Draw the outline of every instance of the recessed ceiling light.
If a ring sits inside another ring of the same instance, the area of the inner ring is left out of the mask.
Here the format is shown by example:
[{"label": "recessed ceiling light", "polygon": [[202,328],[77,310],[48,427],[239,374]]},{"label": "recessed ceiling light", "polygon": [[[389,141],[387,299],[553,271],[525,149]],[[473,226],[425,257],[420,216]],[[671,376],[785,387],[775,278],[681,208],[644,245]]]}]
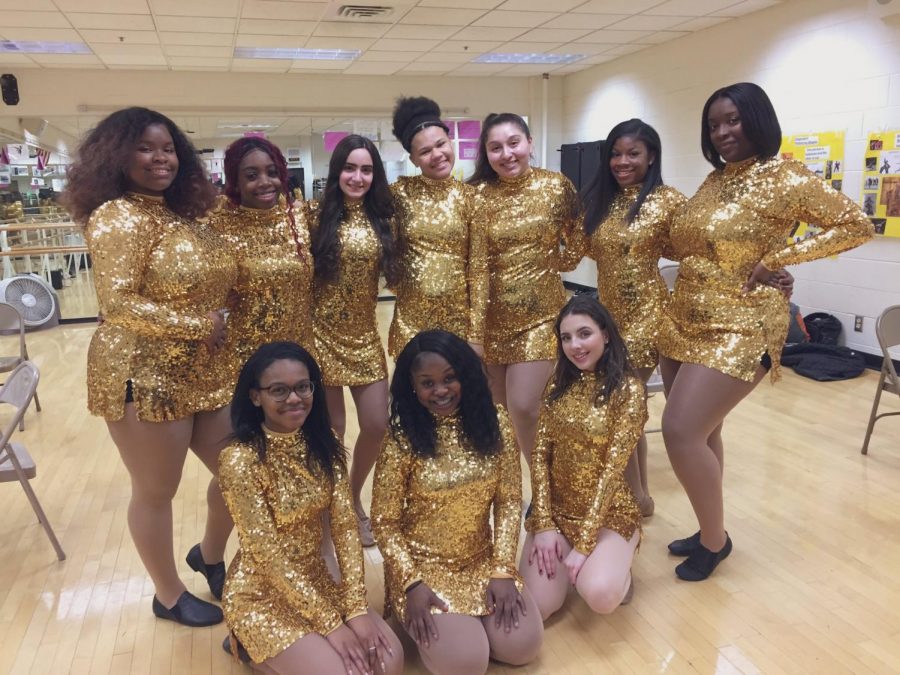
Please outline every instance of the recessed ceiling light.
[{"label": "recessed ceiling light", "polygon": [[582,54],[559,54],[537,53],[486,53],[472,60],[473,63],[506,64],[529,64],[552,65],[563,65],[573,63],[586,57]]},{"label": "recessed ceiling light", "polygon": [[90,49],[85,43],[28,41],[0,40],[0,53],[33,53],[56,54],[92,54]]},{"label": "recessed ceiling light", "polygon": [[234,57],[239,58],[264,59],[302,59],[340,61],[350,61],[356,58],[361,54],[361,50],[323,49],[277,48],[235,47],[234,52]]}]

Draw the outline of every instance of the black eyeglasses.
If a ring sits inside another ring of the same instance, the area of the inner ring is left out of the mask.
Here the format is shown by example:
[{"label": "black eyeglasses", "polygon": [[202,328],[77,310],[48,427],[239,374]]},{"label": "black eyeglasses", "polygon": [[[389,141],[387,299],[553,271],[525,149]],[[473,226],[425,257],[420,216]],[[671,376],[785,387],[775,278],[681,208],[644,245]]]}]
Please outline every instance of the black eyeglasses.
[{"label": "black eyeglasses", "polygon": [[302,399],[307,399],[313,396],[314,388],[314,383],[309,380],[303,380],[291,386],[283,384],[275,384],[268,387],[257,387],[257,390],[266,391],[271,398],[277,402],[282,402],[288,399],[292,392]]}]

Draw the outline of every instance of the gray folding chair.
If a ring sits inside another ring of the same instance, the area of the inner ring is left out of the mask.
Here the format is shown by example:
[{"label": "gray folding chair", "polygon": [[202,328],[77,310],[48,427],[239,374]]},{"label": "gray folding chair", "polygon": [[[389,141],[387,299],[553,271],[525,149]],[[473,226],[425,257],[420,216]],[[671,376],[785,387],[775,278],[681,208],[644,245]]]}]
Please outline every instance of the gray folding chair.
[{"label": "gray folding chair", "polygon": [[35,393],[39,378],[39,372],[36,366],[29,361],[24,361],[15,368],[0,389],[0,401],[16,408],[11,420],[4,426],[0,440],[0,482],[18,481],[24,490],[39,521],[50,539],[60,561],[65,560],[65,554],[29,482],[36,474],[35,463],[23,446],[10,440]]},{"label": "gray folding chair", "polygon": [[860,454],[867,454],[869,442],[874,428],[875,422],[882,417],[900,415],[900,411],[877,414],[882,393],[886,391],[896,394],[900,397],[900,379],[895,369],[889,349],[900,345],[900,305],[894,305],[884,310],[878,319],[876,325],[876,336],[883,352],[883,362],[878,385],[868,423],[865,439]]},{"label": "gray folding chair", "polygon": [[[25,338],[25,324],[21,315],[15,307],[7,303],[0,302],[0,334],[19,332],[19,354],[14,356],[6,356],[0,357],[0,373],[12,371],[21,363],[29,359]],[[34,400],[37,412],[42,411],[37,392],[34,391]],[[24,431],[24,414],[20,423],[20,431]]]}]

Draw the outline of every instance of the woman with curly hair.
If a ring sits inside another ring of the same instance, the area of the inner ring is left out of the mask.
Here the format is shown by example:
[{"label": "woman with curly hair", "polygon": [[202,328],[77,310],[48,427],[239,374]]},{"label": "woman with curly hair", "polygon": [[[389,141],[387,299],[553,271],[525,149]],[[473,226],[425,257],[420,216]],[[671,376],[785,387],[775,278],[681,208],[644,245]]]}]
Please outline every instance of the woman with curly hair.
[{"label": "woman with curly hair", "polygon": [[[258,671],[282,675],[312,673],[319,675],[369,674],[398,675],[403,671],[402,645],[381,617],[367,608],[363,559],[347,477],[344,450],[331,428],[319,367],[308,351],[291,342],[275,342],[261,346],[247,361],[240,373],[230,409],[235,441],[220,454],[222,490],[238,531],[240,547],[228,570],[223,598],[226,621],[231,632],[230,651],[242,646]],[[336,576],[331,575],[320,553],[324,514],[329,513],[339,564]]]},{"label": "woman with curly hair", "polygon": [[[74,220],[85,225],[85,235],[93,261],[100,313],[105,318],[93,336],[88,355],[88,407],[92,413],[103,417],[131,478],[132,494],[128,512],[129,530],[156,590],[152,605],[155,615],[190,626],[206,626],[222,621],[221,609],[190,594],[178,576],[173,555],[172,500],[178,487],[187,450],[191,448],[214,475],[207,492],[208,512],[205,534],[197,549],[203,561],[220,562],[232,524],[215,478],[221,448],[224,411],[208,396],[210,375],[215,369],[212,356],[225,344],[225,299],[236,278],[235,266],[217,234],[195,220],[213,204],[215,192],[191,143],[172,121],[159,113],[143,108],[127,108],[105,118],[83,141],[76,164],[69,170],[66,203]],[[216,592],[215,574],[209,576],[211,591]]]},{"label": "woman with curly hair", "polygon": [[398,99],[393,116],[393,133],[409,154],[410,161],[422,171],[420,176],[400,177],[391,187],[397,209],[396,224],[400,269],[400,278],[395,289],[396,301],[389,336],[388,351],[395,359],[407,342],[421,330],[442,329],[466,337],[479,354],[483,351],[482,323],[471,321],[472,317],[484,315],[484,307],[470,309],[471,299],[485,298],[475,285],[485,281],[485,259],[480,227],[473,227],[472,214],[473,187],[452,178],[455,155],[438,103],[426,97],[407,97]]},{"label": "woman with curly hair", "polygon": [[544,636],[539,612],[515,567],[521,516],[521,459],[504,407],[493,404],[480,359],[467,343],[452,333],[433,329],[416,335],[398,356],[391,386],[391,427],[377,464],[373,492],[373,520],[385,561],[387,606],[414,639],[427,669],[439,675],[474,675],[486,672],[489,657],[513,665],[527,664],[537,655]]},{"label": "woman with curly hair", "polygon": [[309,219],[314,263],[314,289],[316,300],[313,323],[314,351],[321,363],[329,410],[336,432],[343,439],[346,423],[343,387],[348,386],[357,408],[359,429],[350,470],[350,483],[364,547],[375,545],[370,525],[361,503],[362,488],[375,463],[387,426],[388,392],[386,358],[377,328],[376,309],[380,273],[384,273],[389,286],[396,284],[396,255],[391,220],[394,215],[394,207],[380,155],[372,141],[358,135],[349,135],[338,143],[331,157],[324,195],[318,202],[311,202]]}]

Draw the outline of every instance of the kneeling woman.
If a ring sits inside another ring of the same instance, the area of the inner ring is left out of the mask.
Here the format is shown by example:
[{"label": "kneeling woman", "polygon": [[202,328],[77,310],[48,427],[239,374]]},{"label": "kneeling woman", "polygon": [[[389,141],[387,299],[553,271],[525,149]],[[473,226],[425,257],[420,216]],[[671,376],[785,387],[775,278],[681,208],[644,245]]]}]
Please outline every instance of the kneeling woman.
[{"label": "kneeling woman", "polygon": [[391,428],[376,466],[372,512],[374,526],[385,561],[387,605],[417,644],[423,661],[430,672],[441,675],[485,673],[489,658],[519,666],[534,659],[542,643],[542,624],[535,602],[524,588],[515,567],[521,512],[521,470],[518,450],[505,409],[494,405],[480,360],[467,342],[451,333],[435,330],[417,334],[399,354],[391,386]]},{"label": "kneeling woman", "polygon": [[545,619],[562,607],[571,584],[594,611],[605,615],[630,598],[632,589],[631,564],[641,536],[641,512],[623,473],[647,418],[644,384],[629,363],[625,345],[607,309],[589,296],[575,296],[561,310],[555,326],[558,343],[558,361],[540,417],[536,447],[532,459],[532,514],[525,523],[528,534],[519,568]]},{"label": "kneeling woman", "polygon": [[[222,603],[228,627],[263,673],[365,674],[402,672],[402,646],[380,616],[367,609],[362,554],[346,472],[345,453],[331,429],[319,367],[307,351],[291,342],[274,342],[259,348],[242,368],[232,401],[231,416],[236,440],[220,456],[220,481],[225,499],[238,531],[240,547],[227,572]],[[332,579],[319,552],[322,535],[321,514],[328,511],[342,579]]]}]

